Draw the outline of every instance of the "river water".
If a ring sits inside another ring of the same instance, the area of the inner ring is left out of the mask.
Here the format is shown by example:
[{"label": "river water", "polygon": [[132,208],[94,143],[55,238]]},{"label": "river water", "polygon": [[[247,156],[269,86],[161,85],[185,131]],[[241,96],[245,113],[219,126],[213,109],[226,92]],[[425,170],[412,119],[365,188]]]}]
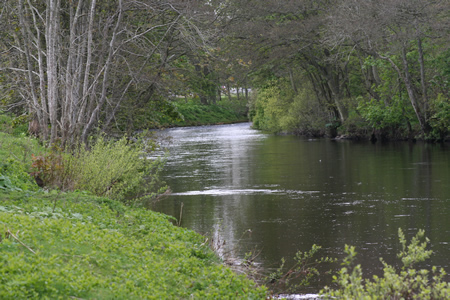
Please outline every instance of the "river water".
[{"label": "river water", "polygon": [[[255,263],[268,272],[273,271],[284,256],[289,266],[296,252],[309,250],[313,244],[322,245],[321,256],[330,256],[342,259],[345,255],[343,251],[346,244],[355,246],[358,253],[357,262],[362,264],[365,276],[382,273],[381,256],[390,264],[399,265],[396,256],[400,249],[397,230],[401,228],[409,239],[420,229],[424,229],[435,255],[423,266],[436,265],[450,272],[450,148],[441,145],[403,142],[399,143],[373,144],[369,142],[337,141],[265,134],[251,128],[249,123],[240,124],[168,129],[159,133],[168,140],[166,146],[170,153],[163,176],[172,191],[171,195],[155,204],[153,209],[178,218],[183,203],[181,225],[206,235],[225,259],[243,259],[248,252],[257,253]],[[324,277],[318,282],[313,283],[311,289],[316,292],[331,280]],[[337,263],[327,268],[338,269],[341,264]]]}]

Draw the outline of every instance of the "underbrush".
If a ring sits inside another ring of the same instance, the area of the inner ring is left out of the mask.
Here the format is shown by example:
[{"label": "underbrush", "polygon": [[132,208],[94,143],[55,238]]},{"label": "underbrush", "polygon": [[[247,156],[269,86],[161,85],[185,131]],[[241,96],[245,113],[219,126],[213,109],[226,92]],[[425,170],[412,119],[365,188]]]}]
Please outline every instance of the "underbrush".
[{"label": "underbrush", "polygon": [[23,135],[15,136],[0,131],[0,191],[6,192],[10,191],[35,190],[38,188],[33,177],[29,173],[31,169],[31,161],[33,153],[38,154],[42,153],[46,150],[41,146],[40,146],[37,139]]}]

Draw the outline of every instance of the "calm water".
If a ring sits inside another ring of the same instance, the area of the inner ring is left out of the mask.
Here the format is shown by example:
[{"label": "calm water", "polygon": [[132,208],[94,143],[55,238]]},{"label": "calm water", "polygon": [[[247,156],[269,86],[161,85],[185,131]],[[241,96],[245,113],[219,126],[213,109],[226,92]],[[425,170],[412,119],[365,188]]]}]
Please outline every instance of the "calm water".
[{"label": "calm water", "polygon": [[[424,229],[432,242],[433,258],[427,263],[443,267],[450,272],[450,150],[440,145],[399,143],[377,144],[269,135],[251,129],[249,123],[242,124],[169,129],[160,134],[172,139],[167,144],[170,153],[164,175],[166,181],[171,187],[173,194],[155,205],[154,209],[178,218],[183,203],[182,225],[208,236],[220,245],[219,252],[226,258],[242,259],[248,251],[261,252],[255,261],[268,271],[278,266],[283,256],[289,263],[296,252],[309,250],[314,243],[323,247],[321,255],[342,258],[345,244],[357,246],[358,260],[367,275],[380,274],[382,267],[378,257],[384,257],[388,263],[395,264],[399,247],[397,231],[401,227],[409,239],[420,229]],[[312,289],[317,290],[330,282],[325,279],[313,285]]]}]

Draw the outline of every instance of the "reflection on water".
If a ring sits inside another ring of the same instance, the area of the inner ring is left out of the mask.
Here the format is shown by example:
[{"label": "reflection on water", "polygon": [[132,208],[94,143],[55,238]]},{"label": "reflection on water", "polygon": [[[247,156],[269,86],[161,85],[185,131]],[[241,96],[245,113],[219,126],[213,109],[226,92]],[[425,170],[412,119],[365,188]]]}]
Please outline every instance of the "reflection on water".
[{"label": "reflection on water", "polygon": [[[397,233],[399,226],[410,238],[422,227],[432,242],[431,248],[435,253],[429,264],[442,266],[449,272],[450,243],[450,151],[439,145],[396,143],[383,145],[348,141],[310,140],[297,137],[267,135],[250,128],[250,123],[232,125],[179,128],[163,131],[161,135],[173,137],[167,146],[170,152],[164,176],[173,191],[172,195],[157,204],[154,209],[176,217],[180,216],[180,206],[184,204],[182,225],[212,237],[217,242],[221,242],[220,253],[242,259],[248,251],[255,249],[262,252],[256,260],[267,270],[277,267],[282,257],[292,258],[298,250],[307,251],[314,243],[323,247],[322,255],[342,258],[345,244],[356,246],[359,260],[368,275],[380,273],[382,267],[378,257],[383,256],[388,263],[394,264],[399,247]],[[323,281],[313,286],[316,290],[329,282]]]}]

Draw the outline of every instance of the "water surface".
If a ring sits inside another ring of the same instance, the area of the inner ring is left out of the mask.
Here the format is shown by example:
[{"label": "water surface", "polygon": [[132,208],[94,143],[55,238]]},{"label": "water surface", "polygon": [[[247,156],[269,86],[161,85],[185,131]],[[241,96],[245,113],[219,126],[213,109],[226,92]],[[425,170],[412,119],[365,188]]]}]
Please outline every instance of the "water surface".
[{"label": "water surface", "polygon": [[[307,251],[314,243],[323,247],[321,255],[342,258],[345,244],[354,245],[366,276],[381,273],[382,266],[378,257],[383,257],[388,263],[397,264],[396,254],[399,250],[397,230],[401,227],[409,239],[421,228],[431,240],[432,259],[426,263],[443,267],[449,272],[450,244],[450,153],[448,148],[435,144],[407,143],[372,144],[368,142],[336,141],[324,139],[307,139],[298,137],[268,135],[252,129],[249,123],[240,124],[169,129],[160,133],[171,139],[167,144],[170,154],[163,176],[174,194],[156,204],[154,209],[178,218],[183,203],[182,225],[205,235],[215,242],[219,253],[227,258],[243,259],[247,252],[260,253],[255,261],[268,272],[278,266],[282,257],[286,258],[289,264],[297,251]],[[330,283],[326,278],[311,287],[316,290]],[[331,267],[339,268],[338,264]]]}]

